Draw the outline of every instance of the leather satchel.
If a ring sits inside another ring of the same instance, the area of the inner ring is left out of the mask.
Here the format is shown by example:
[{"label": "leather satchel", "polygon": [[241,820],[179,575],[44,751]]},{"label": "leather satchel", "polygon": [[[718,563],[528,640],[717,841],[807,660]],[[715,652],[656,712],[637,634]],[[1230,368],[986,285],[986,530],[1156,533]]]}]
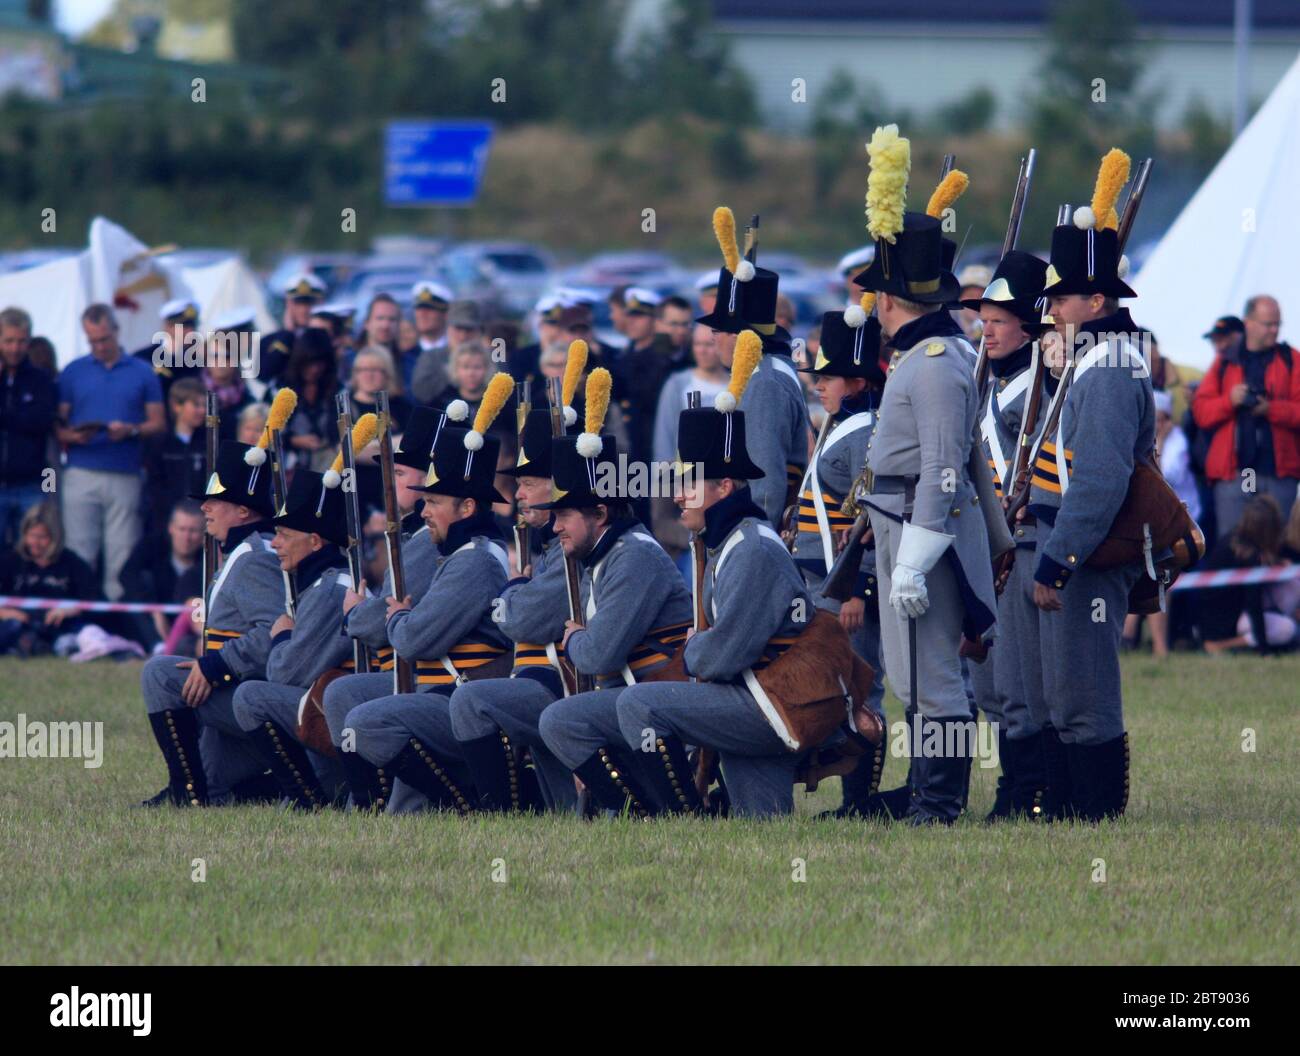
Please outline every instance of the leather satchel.
[{"label": "leather satchel", "polygon": [[320,675],[313,683],[300,702],[296,735],[306,747],[328,758],[336,758],[338,753],[333,743],[323,710],[323,699],[326,688],[336,679],[354,673],[344,668],[333,668]]},{"label": "leather satchel", "polygon": [[[1206,547],[1204,536],[1183,503],[1162,475],[1157,465],[1149,457],[1135,463],[1124,501],[1106,537],[1085,562],[1086,567],[1104,571],[1136,563],[1146,563],[1150,572],[1157,567],[1175,575],[1204,557]],[[1173,554],[1161,561],[1156,556],[1170,550]]]}]

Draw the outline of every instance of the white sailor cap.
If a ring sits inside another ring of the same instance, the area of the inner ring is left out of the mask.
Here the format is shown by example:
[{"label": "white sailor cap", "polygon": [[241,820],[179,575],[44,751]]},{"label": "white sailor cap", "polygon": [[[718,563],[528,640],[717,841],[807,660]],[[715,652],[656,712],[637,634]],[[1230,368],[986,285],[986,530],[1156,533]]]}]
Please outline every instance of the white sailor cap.
[{"label": "white sailor cap", "polygon": [[355,305],[344,302],[330,302],[317,305],[312,311],[312,316],[330,316],[342,320],[351,319],[356,313]]},{"label": "white sailor cap", "polygon": [[230,331],[254,326],[255,310],[252,306],[245,305],[229,309],[216,316],[211,323],[211,330],[216,331]]},{"label": "white sailor cap", "polygon": [[534,306],[534,310],[540,320],[547,322],[557,322],[560,313],[565,306],[565,302],[558,292],[552,292],[542,296]]},{"label": "white sailor cap", "polygon": [[325,283],[316,275],[308,270],[294,276],[286,286],[284,293],[287,298],[319,300],[323,298],[327,290]]},{"label": "white sailor cap", "polygon": [[438,282],[430,280],[422,280],[414,284],[411,291],[412,307],[425,307],[446,310],[453,299],[453,293],[449,288]]},{"label": "white sailor cap", "polygon": [[987,288],[993,281],[993,270],[987,266],[979,264],[972,264],[965,267],[957,277],[959,286],[963,289],[970,287],[977,287],[982,290]]},{"label": "white sailor cap", "polygon": [[663,301],[661,295],[650,289],[643,287],[629,287],[624,293],[624,304],[625,310],[631,313],[652,314]]},{"label": "white sailor cap", "polygon": [[843,275],[860,270],[870,265],[874,259],[876,246],[872,243],[854,250],[844,255],[839,262],[837,270]]},{"label": "white sailor cap", "polygon": [[717,290],[719,283],[719,272],[716,270],[710,270],[702,273],[696,278],[693,285],[695,290],[699,292],[704,292],[710,290]]},{"label": "white sailor cap", "polygon": [[164,322],[172,322],[193,323],[197,322],[199,314],[198,305],[193,300],[186,298],[178,298],[166,302],[159,311],[159,318]]},{"label": "white sailor cap", "polygon": [[592,307],[602,299],[598,291],[583,287],[564,287],[556,291],[555,295],[563,305],[571,307]]}]

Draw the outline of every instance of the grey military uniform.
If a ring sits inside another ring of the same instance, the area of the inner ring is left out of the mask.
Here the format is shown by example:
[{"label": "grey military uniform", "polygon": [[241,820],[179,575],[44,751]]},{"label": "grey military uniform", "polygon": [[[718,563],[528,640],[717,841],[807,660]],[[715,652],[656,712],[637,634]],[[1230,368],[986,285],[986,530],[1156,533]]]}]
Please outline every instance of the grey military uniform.
[{"label": "grey military uniform", "polygon": [[[285,610],[285,593],[279,564],[264,535],[254,530],[235,530],[227,545],[231,545],[209,594],[205,624],[206,653],[198,663],[214,688],[205,702],[195,711],[201,727],[200,744],[210,797],[218,800],[237,783],[266,769],[248,742],[234,712],[234,694],[241,681],[263,679],[270,648],[270,627]],[[177,656],[155,656],[145,663],[140,680],[148,714],[186,707],[179,694],[190,672],[177,666],[194,658]]]},{"label": "grey military uniform", "polygon": [[762,668],[783,650],[773,639],[792,639],[804,629],[813,610],[813,599],[775,531],[754,512],[733,525],[719,523],[719,544],[710,549],[704,577],[704,605],[711,618],[711,627],[694,635],[687,644],[684,662],[698,683],[666,682],[638,684],[624,691],[617,704],[620,729],[633,752],[645,750],[658,737],[673,735],[684,743],[704,745],[717,750],[734,813],[761,817],[793,810],[793,782],[799,756],[788,747],[766,716],[744,678],[746,672]]},{"label": "grey military uniform", "polygon": [[808,414],[803,392],[790,357],[785,353],[766,352],[752,375],[742,399],[747,425],[747,447],[751,460],[764,471],[765,477],[751,482],[752,499],[764,509],[773,526],[779,526],[786,504],[788,492],[797,486],[807,464]]}]

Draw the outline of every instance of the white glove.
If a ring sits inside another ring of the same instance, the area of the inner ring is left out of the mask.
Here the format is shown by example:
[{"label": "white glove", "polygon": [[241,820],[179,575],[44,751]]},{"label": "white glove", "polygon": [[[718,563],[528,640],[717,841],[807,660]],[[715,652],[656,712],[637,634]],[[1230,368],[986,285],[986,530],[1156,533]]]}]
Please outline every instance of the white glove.
[{"label": "white glove", "polygon": [[913,618],[919,617],[927,611],[929,603],[925,576],[935,565],[954,540],[955,536],[932,531],[911,523],[905,523],[891,576],[890,603],[900,615]]}]

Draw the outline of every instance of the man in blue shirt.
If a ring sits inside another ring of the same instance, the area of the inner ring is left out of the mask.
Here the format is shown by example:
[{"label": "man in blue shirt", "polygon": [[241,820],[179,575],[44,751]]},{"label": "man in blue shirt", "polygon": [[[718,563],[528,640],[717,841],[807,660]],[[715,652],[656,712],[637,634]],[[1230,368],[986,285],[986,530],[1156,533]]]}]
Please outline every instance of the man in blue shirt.
[{"label": "man in blue shirt", "polygon": [[118,340],[118,325],[110,306],[92,303],[81,316],[91,354],[72,360],[59,376],[59,440],[68,450],[60,490],[68,546],[88,563],[101,569],[105,597],[116,601],[123,592],[118,577],[141,532],[142,438],[162,433],[166,427],[160,382],[149,365],[124,353]]}]

